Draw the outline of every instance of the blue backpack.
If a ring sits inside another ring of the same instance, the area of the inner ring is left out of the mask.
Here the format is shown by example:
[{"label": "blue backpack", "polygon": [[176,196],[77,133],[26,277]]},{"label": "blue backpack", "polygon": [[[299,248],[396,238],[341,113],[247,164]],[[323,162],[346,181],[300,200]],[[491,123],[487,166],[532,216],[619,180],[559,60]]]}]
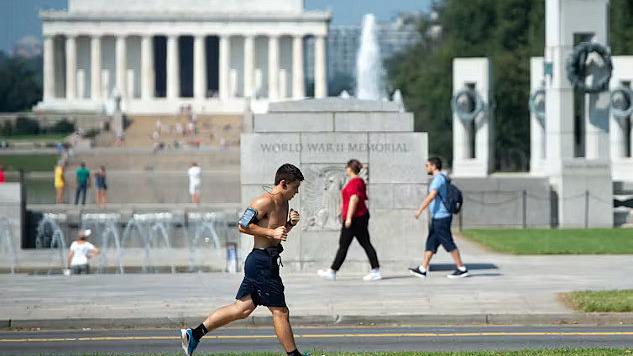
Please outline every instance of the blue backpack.
[{"label": "blue backpack", "polygon": [[456,186],[452,184],[450,178],[442,173],[446,181],[447,195],[445,198],[440,195],[440,198],[448,211],[453,214],[458,214],[462,208],[463,200],[463,196],[461,190]]}]

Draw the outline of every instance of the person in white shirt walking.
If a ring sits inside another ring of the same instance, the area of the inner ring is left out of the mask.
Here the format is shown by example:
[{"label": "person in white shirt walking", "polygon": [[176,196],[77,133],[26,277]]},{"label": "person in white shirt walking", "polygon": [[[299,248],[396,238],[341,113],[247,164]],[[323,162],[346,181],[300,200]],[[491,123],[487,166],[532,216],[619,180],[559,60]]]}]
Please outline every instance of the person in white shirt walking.
[{"label": "person in white shirt walking", "polygon": [[201,178],[201,169],[195,161],[187,171],[189,178],[189,192],[191,196],[191,203],[200,203]]},{"label": "person in white shirt walking", "polygon": [[99,249],[89,242],[86,241],[91,234],[91,230],[88,229],[84,230],[79,230],[78,239],[71,244],[67,260],[67,265],[73,274],[83,274],[81,273],[89,274],[89,259],[100,253]]}]

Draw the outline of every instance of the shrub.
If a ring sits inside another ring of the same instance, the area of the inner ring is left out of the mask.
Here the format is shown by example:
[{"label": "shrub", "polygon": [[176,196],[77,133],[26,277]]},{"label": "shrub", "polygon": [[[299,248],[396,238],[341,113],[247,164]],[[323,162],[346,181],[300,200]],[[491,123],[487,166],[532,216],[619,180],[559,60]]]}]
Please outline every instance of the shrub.
[{"label": "shrub", "polygon": [[40,130],[39,123],[37,120],[26,118],[28,117],[17,117],[15,124],[15,128],[12,135],[35,135],[39,134]]}]

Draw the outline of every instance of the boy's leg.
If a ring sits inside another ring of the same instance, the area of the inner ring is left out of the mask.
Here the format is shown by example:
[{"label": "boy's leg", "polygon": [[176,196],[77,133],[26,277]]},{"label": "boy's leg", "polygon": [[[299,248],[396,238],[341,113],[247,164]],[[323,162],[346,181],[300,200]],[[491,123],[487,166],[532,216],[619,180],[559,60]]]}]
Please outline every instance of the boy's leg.
[{"label": "boy's leg", "polygon": [[207,317],[202,324],[209,332],[236,320],[246,318],[255,310],[256,306],[252,300],[250,295],[249,295],[237,300],[234,304],[222,307],[216,310]]},{"label": "boy's leg", "polygon": [[289,321],[289,311],[287,307],[269,307],[273,317],[275,332],[282,346],[286,352],[290,354],[292,352],[297,350],[292,330]]},{"label": "boy's leg", "polygon": [[431,260],[434,254],[434,252],[428,250],[424,252],[422,267],[425,269],[423,270],[428,270],[430,263]]},{"label": "boy's leg", "polygon": [[461,257],[458,249],[457,248],[449,253],[451,254],[451,255],[457,266],[458,267],[464,267],[464,265],[461,259]]}]

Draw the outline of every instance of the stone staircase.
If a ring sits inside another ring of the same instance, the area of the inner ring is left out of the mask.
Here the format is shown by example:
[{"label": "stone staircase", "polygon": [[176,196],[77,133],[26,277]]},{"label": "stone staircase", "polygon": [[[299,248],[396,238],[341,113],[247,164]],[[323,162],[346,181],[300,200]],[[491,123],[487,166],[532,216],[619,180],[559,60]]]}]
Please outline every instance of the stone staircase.
[{"label": "stone staircase", "polygon": [[[130,124],[125,131],[125,138],[122,147],[154,147],[155,142],[162,143],[165,148],[171,148],[194,147],[198,141],[201,146],[218,147],[239,146],[239,141],[243,126],[243,115],[197,115],[195,127],[195,133],[187,133],[187,125],[191,122],[190,115],[184,114],[176,115],[134,115],[127,118]],[[157,131],[157,122],[161,123],[161,128],[156,140],[154,136]],[[182,134],[177,131],[178,124],[182,129]]]}]

